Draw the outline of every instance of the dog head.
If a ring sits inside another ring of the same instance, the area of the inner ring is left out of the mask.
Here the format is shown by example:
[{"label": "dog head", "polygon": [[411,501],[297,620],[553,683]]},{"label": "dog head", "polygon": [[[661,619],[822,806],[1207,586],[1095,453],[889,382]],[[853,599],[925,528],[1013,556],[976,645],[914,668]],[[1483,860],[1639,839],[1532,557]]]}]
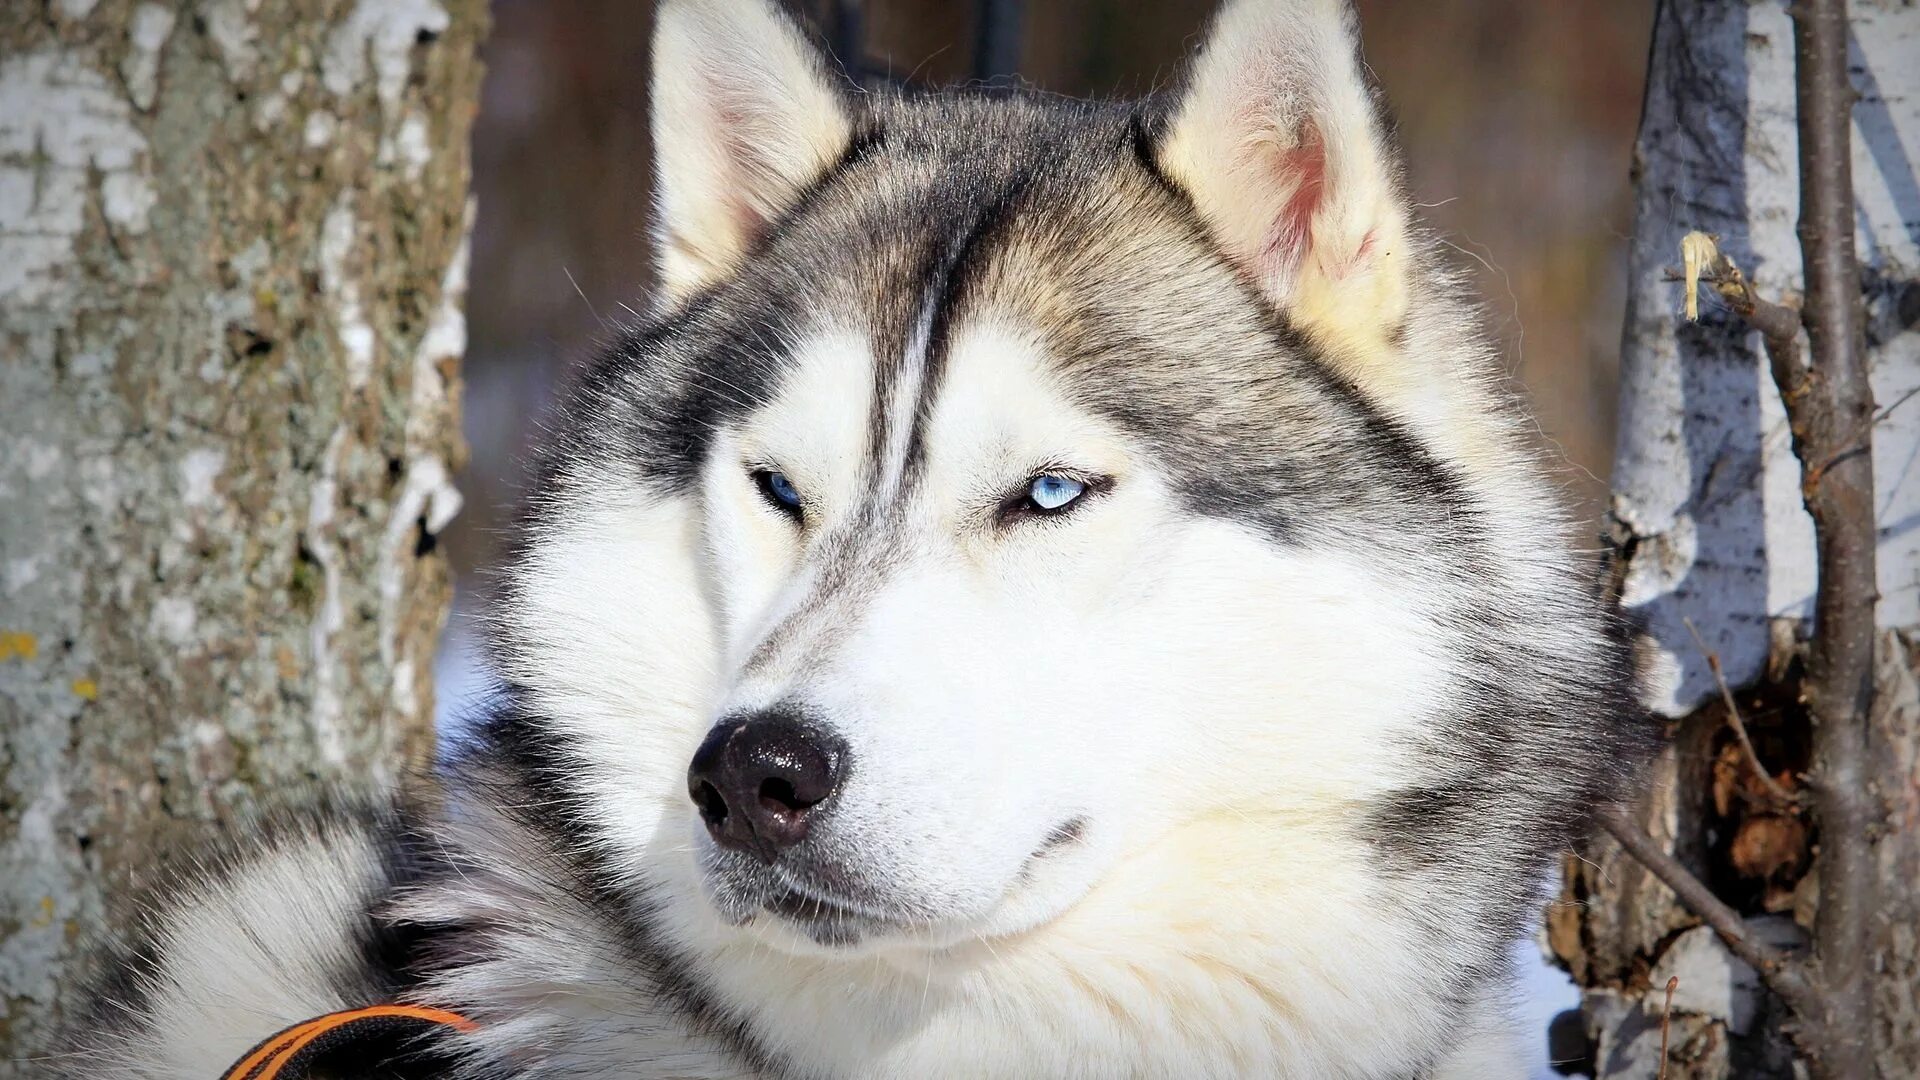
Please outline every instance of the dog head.
[{"label": "dog head", "polygon": [[863,93],[842,82],[793,24],[760,0],[669,0],[658,14],[654,81],[659,309],[590,367],[561,416],[503,610],[505,671],[553,728],[597,843],[623,872],[686,899],[675,915],[795,951],[935,948],[1026,933],[1059,917],[1173,832],[1201,821],[1259,822],[1269,838],[1353,829],[1367,807],[1429,768],[1418,734],[1463,693],[1461,597],[1487,592],[1482,499],[1503,418],[1450,292],[1414,288],[1422,260],[1345,6],[1326,0],[1239,0],[1224,11],[1182,88],[1162,102],[1108,107],[1020,95]]}]

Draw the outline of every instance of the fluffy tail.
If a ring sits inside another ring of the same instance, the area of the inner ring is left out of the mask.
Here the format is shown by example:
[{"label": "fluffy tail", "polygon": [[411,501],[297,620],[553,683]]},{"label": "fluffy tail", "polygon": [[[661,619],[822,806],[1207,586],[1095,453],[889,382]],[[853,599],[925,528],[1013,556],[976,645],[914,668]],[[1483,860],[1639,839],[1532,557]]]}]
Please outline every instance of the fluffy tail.
[{"label": "fluffy tail", "polygon": [[396,947],[370,913],[395,885],[401,863],[398,825],[390,814],[332,812],[274,825],[246,849],[155,894],[135,930],[105,953],[105,971],[51,1066],[50,1075],[65,1080],[210,1080],[271,1034],[320,1014],[384,1001],[397,989]]}]

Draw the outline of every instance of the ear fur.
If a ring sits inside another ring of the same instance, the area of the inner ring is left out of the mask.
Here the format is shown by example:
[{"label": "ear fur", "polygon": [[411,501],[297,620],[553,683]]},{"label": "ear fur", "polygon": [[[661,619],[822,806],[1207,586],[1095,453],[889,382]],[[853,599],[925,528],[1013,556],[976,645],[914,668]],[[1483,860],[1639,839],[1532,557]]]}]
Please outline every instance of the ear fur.
[{"label": "ear fur", "polygon": [[852,129],[848,109],[824,56],[771,0],[664,0],[657,12],[653,39],[652,78],[656,256],[663,299],[672,304],[731,268],[760,235],[847,147]]},{"label": "ear fur", "polygon": [[1230,0],[1216,18],[1158,148],[1158,165],[1188,191],[1222,248],[1276,306],[1349,360],[1377,355],[1407,312],[1408,214],[1400,194],[1397,161],[1379,119],[1359,55],[1357,18],[1346,0]]}]

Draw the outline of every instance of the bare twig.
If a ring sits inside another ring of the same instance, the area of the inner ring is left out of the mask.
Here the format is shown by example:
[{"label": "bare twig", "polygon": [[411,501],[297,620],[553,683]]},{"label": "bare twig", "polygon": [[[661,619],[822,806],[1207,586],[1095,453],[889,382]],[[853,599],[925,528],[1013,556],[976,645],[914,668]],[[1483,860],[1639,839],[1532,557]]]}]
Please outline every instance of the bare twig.
[{"label": "bare twig", "polygon": [[1836,445],[1828,458],[1823,460],[1818,467],[1817,473],[1822,473],[1839,458],[1857,453],[1871,453],[1871,433],[1898,409],[1920,393],[1920,387],[1914,387],[1903,393],[1890,404],[1874,413],[1866,423],[1856,425],[1845,437],[1836,441]]},{"label": "bare twig", "polygon": [[1665,998],[1661,1022],[1661,1034],[1659,1063],[1656,1080],[1666,1080],[1669,1058],[1669,1042],[1672,1005],[1674,993],[1679,981],[1678,974],[1669,978],[1665,988]]},{"label": "bare twig", "polygon": [[1920,385],[1907,390],[1891,403],[1881,409],[1873,416],[1870,427],[1876,427],[1891,417],[1891,415],[1903,405],[1920,393]]},{"label": "bare twig", "polygon": [[1691,618],[1683,618],[1683,622],[1709,666],[1727,713],[1728,721],[1754,772],[1768,792],[1779,800],[1789,805],[1797,804],[1797,796],[1780,785],[1762,764],[1743,721],[1734,696],[1726,680],[1718,654],[1708,647]]},{"label": "bare twig", "polygon": [[1868,375],[1860,274],[1854,246],[1855,214],[1851,176],[1851,109],[1855,96],[1848,78],[1846,0],[1801,0],[1789,8],[1794,24],[1801,194],[1799,231],[1806,282],[1805,320],[1812,358],[1804,381],[1782,386],[1796,453],[1802,464],[1802,495],[1815,524],[1818,568],[1813,637],[1809,645],[1805,689],[1814,724],[1811,793],[1819,836],[1819,909],[1813,936],[1819,975],[1826,992],[1822,1017],[1825,1048],[1808,1062],[1817,1074],[1836,1077],[1871,1076],[1872,956],[1866,927],[1875,907],[1867,776],[1867,718],[1872,704],[1876,546],[1871,453],[1861,452],[1853,433],[1871,425],[1874,409]]},{"label": "bare twig", "polygon": [[[1599,814],[1600,823],[1627,852],[1677,895],[1679,901],[1716,932],[1734,954],[1749,964],[1791,1004],[1816,1001],[1805,972],[1792,959],[1754,937],[1741,915],[1714,895],[1710,889],[1633,822],[1620,807],[1605,807]],[[1782,978],[1787,984],[1785,990],[1774,981]]]}]

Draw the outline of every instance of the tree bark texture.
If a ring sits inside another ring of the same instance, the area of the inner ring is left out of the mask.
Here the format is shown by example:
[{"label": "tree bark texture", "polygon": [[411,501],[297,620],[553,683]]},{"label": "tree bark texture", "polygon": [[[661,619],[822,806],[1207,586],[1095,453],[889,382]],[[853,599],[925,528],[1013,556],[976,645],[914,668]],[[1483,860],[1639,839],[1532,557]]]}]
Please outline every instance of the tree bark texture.
[{"label": "tree bark texture", "polygon": [[[1653,708],[1671,720],[1674,734],[1634,812],[1640,825],[1776,946],[1803,949],[1819,913],[1820,839],[1808,814],[1813,717],[1803,694],[1816,571],[1813,530],[1801,497],[1801,468],[1757,331],[1706,294],[1699,323],[1682,318],[1679,238],[1691,229],[1713,233],[1765,297],[1798,305],[1803,290],[1793,31],[1786,4],[1664,0],[1657,16],[1635,170],[1637,216],[1622,364],[1621,419],[1610,528],[1623,607],[1639,625]],[[1914,675],[1920,626],[1920,418],[1920,242],[1920,8],[1890,0],[1854,0],[1848,72],[1860,99],[1853,107],[1851,160],[1872,392],[1881,407],[1869,426],[1875,475],[1879,599],[1865,801],[1879,904],[1868,914],[1876,1067],[1883,1078],[1920,1075],[1920,708]],[[1548,914],[1548,943],[1580,984],[1599,1077],[1655,1076],[1665,985],[1676,974],[1668,1077],[1789,1077],[1795,1067],[1785,1008],[1761,988],[1757,976],[1640,864],[1605,837],[1568,863],[1565,892]],[[1707,656],[1719,658],[1755,747],[1751,756],[1738,744]]]},{"label": "tree bark texture", "polygon": [[39,0],[0,6],[0,1075],[34,1075],[33,1054],[75,996],[82,953],[159,849],[207,842],[232,818],[267,808],[319,783],[376,784],[432,753],[431,660],[451,590],[432,536],[459,507],[449,476],[460,452],[456,410],[468,225],[469,132],[478,95],[483,0],[195,0]]}]

